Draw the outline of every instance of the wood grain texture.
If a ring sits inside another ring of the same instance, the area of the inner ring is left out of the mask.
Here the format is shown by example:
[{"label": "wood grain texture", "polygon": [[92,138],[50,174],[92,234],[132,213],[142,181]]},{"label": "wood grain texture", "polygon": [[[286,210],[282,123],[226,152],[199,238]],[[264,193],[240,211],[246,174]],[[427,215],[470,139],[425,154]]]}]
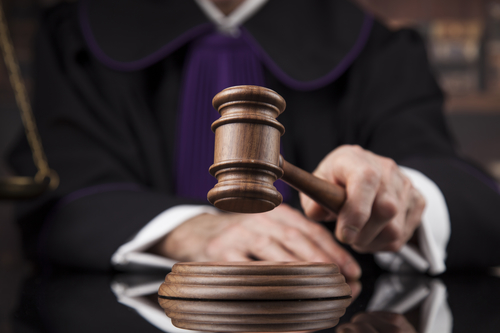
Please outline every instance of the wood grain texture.
[{"label": "wood grain texture", "polygon": [[320,300],[282,301],[200,301],[159,298],[160,304],[175,326],[187,329],[201,329],[205,330],[242,332],[249,331],[291,331],[300,329],[318,329],[331,327],[336,325],[341,317],[345,314],[346,309],[350,304],[351,298]]},{"label": "wood grain texture", "polygon": [[265,324],[252,323],[232,324],[218,324],[178,320],[172,320],[173,325],[179,328],[202,331],[215,332],[273,332],[304,331],[325,329],[336,326],[338,323],[339,319],[334,320],[320,321],[313,321],[298,323]]},{"label": "wood grain texture", "polygon": [[246,262],[184,262],[176,263],[172,268],[172,273],[185,274],[205,274],[228,275],[316,275],[335,274],[340,273],[338,266],[333,263],[296,262],[252,261]]},{"label": "wood grain texture", "polygon": [[328,312],[293,313],[289,314],[275,314],[271,315],[267,314],[248,314],[244,313],[231,315],[223,314],[206,314],[179,312],[166,313],[171,319],[219,324],[235,324],[248,323],[271,324],[294,323],[299,323],[311,321],[318,321],[338,319],[345,313],[345,309]]},{"label": "wood grain texture", "polygon": [[278,166],[280,137],[284,132],[284,128],[275,118],[285,109],[285,100],[274,91],[254,86],[239,86],[224,90],[214,97],[213,104],[217,111],[221,114],[221,118],[212,124],[212,129],[215,133],[215,142],[214,163],[210,168],[210,172],[219,182],[207,195],[208,200],[219,209],[244,213],[262,212],[270,210],[282,203],[282,197],[273,184],[283,173],[282,169]]},{"label": "wood grain texture", "polygon": [[210,168],[210,173],[219,181],[207,194],[208,201],[221,210],[240,213],[257,213],[272,210],[282,202],[282,197],[273,184],[277,179],[281,178],[297,190],[303,192],[326,208],[337,213],[345,201],[345,190],[340,186],[326,182],[285,161],[280,154],[280,138],[286,130],[276,119],[285,109],[286,102],[280,95],[269,89],[256,86],[236,86],[225,89],[214,97],[213,106],[222,116],[212,124],[212,129],[215,133],[215,142],[214,163]]},{"label": "wood grain texture", "polygon": [[334,298],[350,296],[351,292],[350,287],[345,282],[345,278],[339,271],[338,266],[332,263],[288,262],[281,262],[255,261],[253,262],[222,262],[178,263],[173,266],[172,272],[168,274],[159,289],[158,294],[163,297],[188,299],[225,300],[288,300]]},{"label": "wood grain texture", "polygon": [[172,284],[164,282],[160,287],[158,294],[167,297],[191,299],[201,299],[242,300],[288,300],[311,299],[341,297],[350,296],[351,292],[350,287],[345,283],[340,284],[303,286],[232,286],[196,285]]},{"label": "wood grain texture", "polygon": [[281,155],[280,157],[280,165],[283,169],[284,173],[281,179],[299,191],[305,194],[324,207],[333,212],[339,212],[346,199],[346,192],[342,187],[325,181],[285,161]]},{"label": "wood grain texture", "polygon": [[293,314],[317,312],[329,312],[344,311],[350,304],[353,298],[327,299],[301,300],[277,301],[243,301],[199,300],[172,299],[159,297],[158,302],[168,316],[169,313],[180,313],[182,312],[196,314],[236,315],[242,314],[255,315],[264,314],[268,315],[275,314]]},{"label": "wood grain texture", "polygon": [[217,275],[213,274],[209,275],[199,275],[201,274],[186,275],[174,273],[169,273],[166,277],[165,281],[171,284],[210,285],[233,286],[295,286],[318,285],[327,285],[340,284],[346,282],[343,276],[339,274],[317,275]]},{"label": "wood grain texture", "polygon": [[255,262],[188,262],[175,264],[158,291],[158,300],[160,305],[176,327],[193,330],[225,332],[255,332],[319,330],[335,326],[351,302],[351,291],[337,265],[330,263],[253,261]]}]

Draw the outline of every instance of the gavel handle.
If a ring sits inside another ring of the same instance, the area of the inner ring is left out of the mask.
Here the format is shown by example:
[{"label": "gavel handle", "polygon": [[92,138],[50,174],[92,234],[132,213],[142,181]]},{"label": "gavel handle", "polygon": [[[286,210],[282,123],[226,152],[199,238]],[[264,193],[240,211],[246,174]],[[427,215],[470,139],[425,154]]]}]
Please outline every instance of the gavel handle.
[{"label": "gavel handle", "polygon": [[283,170],[284,174],[281,179],[297,190],[305,194],[324,207],[333,212],[338,213],[346,198],[346,192],[341,186],[330,183],[311,174],[289,163],[280,155],[280,166]]}]

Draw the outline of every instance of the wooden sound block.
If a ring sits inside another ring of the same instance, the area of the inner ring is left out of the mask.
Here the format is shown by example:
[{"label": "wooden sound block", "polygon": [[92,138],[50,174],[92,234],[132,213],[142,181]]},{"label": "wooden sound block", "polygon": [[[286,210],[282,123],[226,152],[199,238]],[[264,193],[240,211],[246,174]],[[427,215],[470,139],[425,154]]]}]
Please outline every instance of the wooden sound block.
[{"label": "wooden sound block", "polygon": [[194,321],[207,323],[222,324],[232,324],[249,323],[270,324],[295,323],[323,320],[331,320],[340,318],[345,313],[345,309],[334,312],[299,313],[297,314],[281,314],[269,315],[265,314],[257,315],[249,315],[244,313],[237,315],[198,314],[186,313],[181,313],[175,312],[168,315],[172,320],[181,320],[194,322]]},{"label": "wooden sound block", "polygon": [[189,300],[159,297],[158,302],[168,316],[173,313],[207,314],[222,315],[238,315],[242,314],[253,315],[271,315],[317,313],[322,312],[343,312],[350,304],[353,298],[321,299],[298,300],[282,301],[238,301],[208,300]]},{"label": "wooden sound block", "polygon": [[160,297],[190,299],[227,300],[290,300],[313,299],[346,297],[351,295],[351,291],[337,265],[330,263],[284,262],[252,261],[254,262],[215,262],[193,263],[179,263],[174,265],[171,272],[166,276],[165,281],[160,287],[158,293]]},{"label": "wooden sound block", "polygon": [[315,275],[336,274],[340,273],[338,266],[333,263],[294,262],[251,261],[246,262],[186,262],[176,263],[172,269],[172,273],[185,274],[205,274],[228,275]]},{"label": "wooden sound block", "polygon": [[340,319],[323,321],[313,321],[298,323],[263,324],[255,323],[225,324],[200,322],[196,321],[189,321],[173,319],[172,324],[179,328],[198,331],[219,332],[278,332],[301,331],[313,331],[330,328],[336,326]]}]

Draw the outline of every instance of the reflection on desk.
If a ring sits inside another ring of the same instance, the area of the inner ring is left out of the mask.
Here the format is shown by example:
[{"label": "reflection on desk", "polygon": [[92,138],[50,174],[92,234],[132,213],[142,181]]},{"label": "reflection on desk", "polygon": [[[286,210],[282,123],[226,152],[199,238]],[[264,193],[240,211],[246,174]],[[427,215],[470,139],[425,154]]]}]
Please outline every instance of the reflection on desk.
[{"label": "reflection on desk", "polygon": [[[66,273],[31,278],[26,281],[18,309],[13,316],[14,332],[118,332],[122,333],[135,332],[193,332],[174,327],[158,303],[157,291],[166,273],[151,275],[126,274],[113,276],[107,275]],[[367,327],[378,332],[438,332],[442,333],[479,332],[485,333],[497,332],[500,325],[500,278],[490,276],[458,275],[445,275],[437,279],[419,275],[382,275],[377,280],[363,279],[362,292],[347,309],[345,315],[341,317],[338,325],[320,332],[340,332],[346,327],[358,332]]]},{"label": "reflection on desk", "polygon": [[335,327],[345,312],[346,308],[351,302],[351,296],[342,298],[295,300],[269,301],[224,301],[190,300],[159,298],[159,302],[168,317],[172,320],[172,324],[179,328],[202,331],[225,332],[270,332],[305,331],[315,331]]}]

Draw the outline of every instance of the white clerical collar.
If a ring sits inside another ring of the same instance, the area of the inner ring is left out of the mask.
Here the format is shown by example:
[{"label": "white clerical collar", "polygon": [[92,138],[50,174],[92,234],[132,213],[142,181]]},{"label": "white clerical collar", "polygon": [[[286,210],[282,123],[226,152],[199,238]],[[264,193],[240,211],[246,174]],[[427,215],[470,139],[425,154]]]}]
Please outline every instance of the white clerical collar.
[{"label": "white clerical collar", "polygon": [[216,24],[218,30],[225,34],[238,37],[239,31],[238,27],[244,22],[258,11],[268,0],[246,0],[232,12],[227,16],[222,13],[210,0],[194,0],[196,2],[211,21]]}]

